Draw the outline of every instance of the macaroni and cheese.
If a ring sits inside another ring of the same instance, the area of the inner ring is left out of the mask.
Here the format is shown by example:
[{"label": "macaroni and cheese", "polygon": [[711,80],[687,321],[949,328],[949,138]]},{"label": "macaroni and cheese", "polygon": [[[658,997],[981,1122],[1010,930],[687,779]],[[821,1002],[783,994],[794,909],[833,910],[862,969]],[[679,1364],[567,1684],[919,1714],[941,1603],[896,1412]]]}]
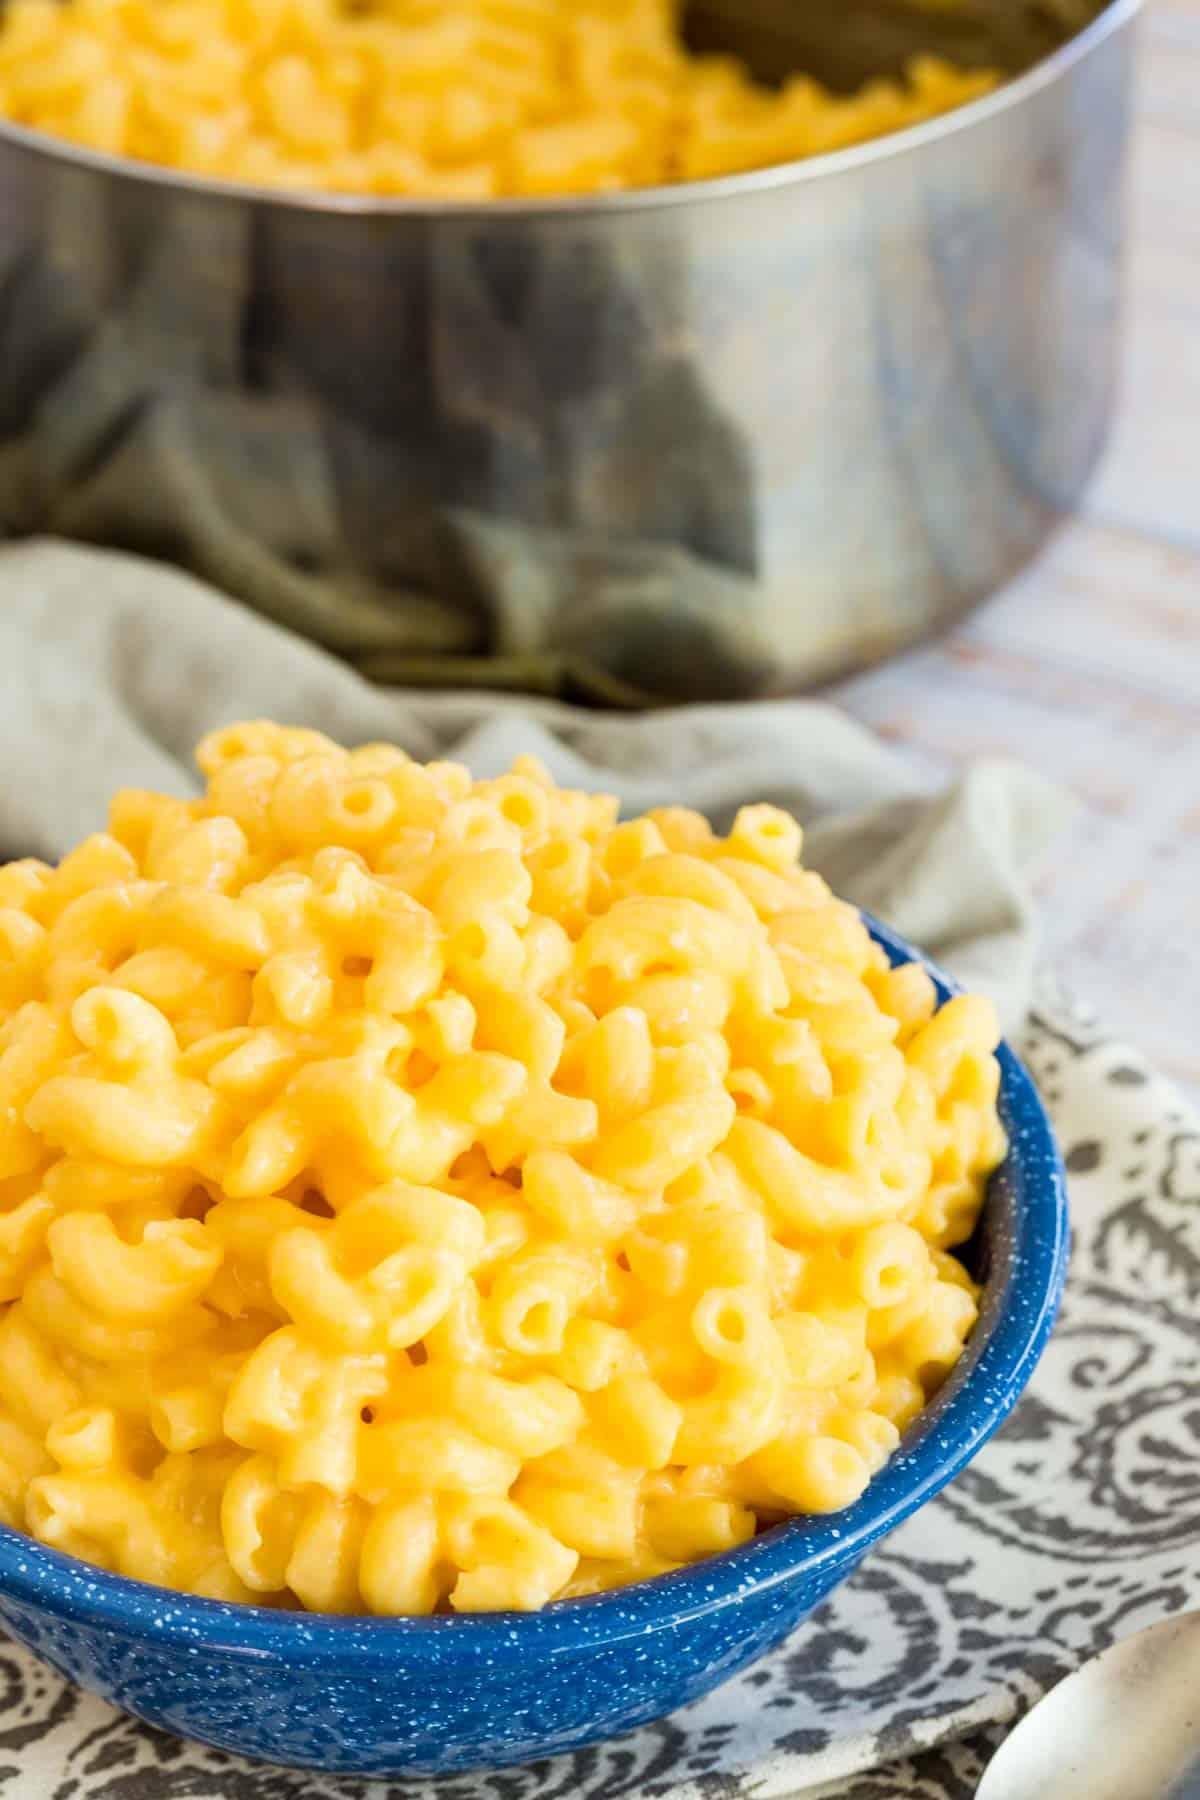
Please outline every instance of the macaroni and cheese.
[{"label": "macaroni and cheese", "polygon": [[582,192],[690,180],[790,160],[875,137],[952,109],[996,85],[993,71],[964,71],[934,56],[915,59],[903,81],[875,80],[853,96],[838,96],[799,74],[776,90],[759,85],[734,58],[689,54],[680,31],[677,0],[49,0],[9,0],[0,29],[0,114],[97,150],[258,185],[462,199]]},{"label": "macaroni and cheese", "polygon": [[974,996],[940,1006],[921,966],[891,968],[854,911],[799,865],[800,827],[773,806],[745,806],[724,838],[695,813],[670,808],[621,823],[614,798],[558,789],[532,757],[492,781],[376,743],[347,752],[316,733],[256,722],[214,732],[199,748],[208,790],[195,802],[124,790],[107,827],[53,867],[22,860],[0,872],[0,1519],[109,1570],[203,1595],[336,1612],[526,1609],[648,1576],[741,1543],[766,1521],[842,1508],[856,1498],[959,1356],[976,1317],[976,1288],[952,1252],[974,1226],[986,1178],[1003,1155],[993,1010]]}]

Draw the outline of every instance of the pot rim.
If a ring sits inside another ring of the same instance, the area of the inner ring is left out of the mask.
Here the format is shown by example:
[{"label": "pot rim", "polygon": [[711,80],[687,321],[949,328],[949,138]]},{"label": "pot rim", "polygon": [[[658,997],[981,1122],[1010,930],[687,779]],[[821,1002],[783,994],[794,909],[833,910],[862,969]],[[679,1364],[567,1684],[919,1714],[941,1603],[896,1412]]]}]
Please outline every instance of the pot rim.
[{"label": "pot rim", "polygon": [[1063,78],[1111,36],[1132,23],[1145,0],[1110,0],[1095,18],[1053,52],[991,92],[936,117],[850,147],[725,176],[597,194],[511,197],[480,201],[279,189],[197,175],[171,167],[90,150],[65,139],[0,118],[0,143],[61,164],[174,193],[285,211],[358,220],[410,220],[424,222],[521,222],[553,218],[598,219],[761,194],[849,174],[874,163],[914,153],[943,138],[968,130],[1020,105]]}]

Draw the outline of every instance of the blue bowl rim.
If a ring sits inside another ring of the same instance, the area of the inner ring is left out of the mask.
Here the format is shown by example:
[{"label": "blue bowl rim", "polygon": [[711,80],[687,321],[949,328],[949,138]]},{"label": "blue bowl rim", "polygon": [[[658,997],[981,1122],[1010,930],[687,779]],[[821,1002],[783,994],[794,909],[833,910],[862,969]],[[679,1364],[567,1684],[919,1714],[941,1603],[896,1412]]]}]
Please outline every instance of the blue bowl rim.
[{"label": "blue bowl rim", "polygon": [[[199,1598],[101,1570],[0,1525],[0,1595],[88,1624],[167,1645],[184,1643],[251,1658],[290,1657],[308,1664],[383,1663],[431,1656],[444,1669],[446,1657],[488,1663],[504,1645],[511,1651],[574,1654],[674,1627],[797,1577],[813,1578],[852,1568],[868,1547],[926,1503],[968,1463],[1011,1411],[1041,1356],[1055,1320],[1065,1279],[1069,1242],[1065,1172],[1048,1117],[1026,1070],[1007,1043],[1000,1044],[1001,1105],[1010,1137],[1010,1154],[993,1179],[1012,1185],[1011,1243],[1001,1288],[987,1285],[979,1325],[950,1380],[911,1426],[895,1456],[853,1505],[836,1514],[787,1520],[732,1550],[628,1587],[553,1604],[540,1612],[400,1618],[311,1614]],[[893,963],[920,961],[932,975],[942,1000],[962,991],[958,984],[895,933],[864,912],[864,920]]]}]

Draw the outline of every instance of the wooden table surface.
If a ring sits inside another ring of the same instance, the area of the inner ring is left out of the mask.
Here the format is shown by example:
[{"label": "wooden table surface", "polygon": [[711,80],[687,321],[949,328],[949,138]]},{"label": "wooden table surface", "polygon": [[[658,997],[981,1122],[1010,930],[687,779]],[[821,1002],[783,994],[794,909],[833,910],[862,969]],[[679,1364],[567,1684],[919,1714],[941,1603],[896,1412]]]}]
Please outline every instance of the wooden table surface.
[{"label": "wooden table surface", "polygon": [[1081,803],[1076,824],[1052,850],[1038,878],[1047,949],[1065,981],[1200,1100],[1200,0],[1152,0],[1142,28],[1136,136],[1130,191],[1132,250],[1123,397],[1111,445],[1081,513],[1025,575],[946,638],[836,689],[841,703],[940,773],[973,756],[1013,755],[1071,784]]}]

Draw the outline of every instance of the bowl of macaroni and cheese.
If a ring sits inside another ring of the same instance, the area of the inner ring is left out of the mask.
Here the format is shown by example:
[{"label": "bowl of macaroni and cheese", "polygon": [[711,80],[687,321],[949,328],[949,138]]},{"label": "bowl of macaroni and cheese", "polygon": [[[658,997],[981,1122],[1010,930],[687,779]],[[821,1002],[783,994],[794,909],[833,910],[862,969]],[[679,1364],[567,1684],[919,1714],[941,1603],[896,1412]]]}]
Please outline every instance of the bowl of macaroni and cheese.
[{"label": "bowl of macaroni and cheese", "polygon": [[984,998],[961,993],[802,866],[800,826],[773,805],[743,806],[726,837],[679,807],[622,821],[614,797],[560,789],[533,757],[492,781],[376,743],[348,751],[316,733],[258,722],[217,730],[199,746],[206,787],[194,801],[128,789],[114,796],[108,824],[53,868],[27,859],[0,871],[0,1618],[11,1633],[76,1680],[151,1723],[255,1758],[362,1774],[434,1773],[523,1761],[627,1730],[697,1697],[790,1633],[871,1546],[962,1469],[1016,1401],[1048,1336],[1063,1277],[1067,1220],[1061,1168],[1046,1116]]},{"label": "bowl of macaroni and cheese", "polygon": [[1136,0],[259,0],[0,0],[0,529],[64,535],[173,560],[388,681],[488,681],[619,703],[789,692],[890,653],[992,592],[1030,557],[1081,493],[1102,446],[1111,409],[1121,299],[1122,197]]}]

